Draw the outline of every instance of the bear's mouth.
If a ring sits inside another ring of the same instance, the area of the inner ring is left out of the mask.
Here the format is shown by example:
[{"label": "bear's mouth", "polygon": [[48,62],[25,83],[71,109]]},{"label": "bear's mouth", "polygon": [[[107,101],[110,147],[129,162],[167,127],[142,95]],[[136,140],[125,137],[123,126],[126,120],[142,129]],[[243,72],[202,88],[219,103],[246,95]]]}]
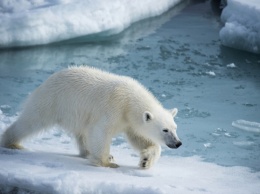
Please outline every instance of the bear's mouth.
[{"label": "bear's mouth", "polygon": [[178,143],[170,144],[166,144],[169,148],[174,149],[176,149],[182,145],[182,142],[180,141],[176,142]]}]

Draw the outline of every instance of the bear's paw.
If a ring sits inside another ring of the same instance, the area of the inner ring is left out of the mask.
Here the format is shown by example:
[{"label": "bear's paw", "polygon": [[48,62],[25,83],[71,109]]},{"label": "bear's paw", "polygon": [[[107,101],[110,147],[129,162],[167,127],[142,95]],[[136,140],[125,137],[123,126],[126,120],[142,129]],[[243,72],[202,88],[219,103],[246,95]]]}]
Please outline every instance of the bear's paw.
[{"label": "bear's paw", "polygon": [[25,148],[24,147],[18,144],[10,144],[12,145],[8,145],[7,148],[12,149],[17,149],[21,150]]},{"label": "bear's paw", "polygon": [[151,150],[147,149],[146,149],[142,151],[141,155],[141,159],[139,165],[142,169],[149,169],[154,163],[154,153],[151,153]]},{"label": "bear's paw", "polygon": [[109,159],[108,157],[110,163],[114,163],[115,161],[113,156],[111,155],[109,155]]},{"label": "bear's paw", "polygon": [[118,168],[120,166],[115,163],[110,163],[106,166],[112,168]]}]

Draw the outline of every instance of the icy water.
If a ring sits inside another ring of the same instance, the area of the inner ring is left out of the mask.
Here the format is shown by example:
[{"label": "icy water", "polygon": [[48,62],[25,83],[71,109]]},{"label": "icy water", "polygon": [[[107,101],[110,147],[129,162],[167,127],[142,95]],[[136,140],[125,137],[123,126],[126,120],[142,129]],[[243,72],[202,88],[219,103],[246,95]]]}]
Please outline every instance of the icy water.
[{"label": "icy water", "polygon": [[[30,92],[55,72],[70,65],[91,65],[108,71],[133,77],[148,87],[163,104],[167,108],[177,107],[179,111],[176,121],[178,125],[178,134],[184,144],[177,150],[163,149],[163,155],[172,155],[187,156],[198,155],[208,161],[227,166],[246,166],[258,171],[260,170],[260,126],[258,126],[260,119],[260,56],[231,49],[221,46],[219,39],[219,31],[222,25],[219,21],[219,16],[214,13],[210,3],[201,1],[204,3],[192,4],[186,7],[185,2],[161,16],[140,22],[133,25],[123,33],[117,36],[110,37],[105,40],[85,44],[82,40],[99,39],[99,37],[86,37],[75,40],[79,43],[72,44],[64,43],[48,46],[22,48],[16,49],[0,50],[0,108],[4,114],[10,117],[20,112],[20,106]],[[241,127],[241,122],[237,120],[251,121],[242,123],[248,129],[255,128],[254,132],[231,126],[237,123]],[[121,138],[117,138],[114,142],[115,146],[123,142]]]}]

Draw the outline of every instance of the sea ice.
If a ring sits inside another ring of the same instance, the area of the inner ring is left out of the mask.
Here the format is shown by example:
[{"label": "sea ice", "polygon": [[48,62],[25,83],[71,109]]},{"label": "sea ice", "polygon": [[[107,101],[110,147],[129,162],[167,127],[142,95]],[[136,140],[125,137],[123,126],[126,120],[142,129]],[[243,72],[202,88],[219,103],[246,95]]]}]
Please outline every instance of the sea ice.
[{"label": "sea ice", "polygon": [[220,34],[220,38],[223,45],[235,48],[244,50],[255,53],[260,53],[260,5],[259,0],[246,0],[248,1],[240,0],[229,0],[226,7],[224,9],[221,16],[221,20],[225,23],[225,26],[221,29]]},{"label": "sea ice", "polygon": [[207,72],[205,73],[211,76],[216,76],[215,72],[211,71],[209,71]]},{"label": "sea ice", "polygon": [[229,68],[236,68],[236,65],[233,63],[231,63],[226,66]]},{"label": "sea ice", "polygon": [[54,0],[41,0],[33,1],[25,0],[21,1],[17,0],[12,1],[6,0],[2,0],[0,3],[0,47],[24,46],[46,44],[94,34],[98,34],[105,37],[119,33],[128,27],[133,23],[146,18],[157,16],[161,14],[180,2],[182,0],[163,0],[159,1],[153,0],[145,0],[141,1],[133,0],[98,0],[94,1],[76,0],[62,0],[58,1]]},{"label": "sea ice", "polygon": [[254,122],[243,120],[237,120],[232,122],[232,126],[240,129],[252,132],[255,132],[260,133],[260,123],[256,122]]}]

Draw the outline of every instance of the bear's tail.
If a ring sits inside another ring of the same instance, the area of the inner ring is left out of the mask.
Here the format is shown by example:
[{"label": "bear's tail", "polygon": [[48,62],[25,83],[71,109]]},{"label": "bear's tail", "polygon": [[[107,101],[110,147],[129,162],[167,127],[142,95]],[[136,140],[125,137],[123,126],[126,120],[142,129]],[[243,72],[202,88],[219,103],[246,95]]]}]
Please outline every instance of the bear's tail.
[{"label": "bear's tail", "polygon": [[2,147],[14,149],[23,149],[23,148],[20,144],[20,138],[21,140],[19,133],[17,133],[18,131],[16,129],[16,122],[15,122],[10,126],[9,126],[3,134],[0,141],[0,146]]}]

